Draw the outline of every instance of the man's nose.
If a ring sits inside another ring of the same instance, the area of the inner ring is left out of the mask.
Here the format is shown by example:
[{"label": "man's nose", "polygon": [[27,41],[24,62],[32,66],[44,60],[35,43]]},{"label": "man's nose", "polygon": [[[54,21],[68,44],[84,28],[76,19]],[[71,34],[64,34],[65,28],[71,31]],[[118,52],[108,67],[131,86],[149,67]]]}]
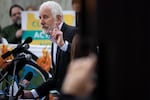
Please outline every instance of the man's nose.
[{"label": "man's nose", "polygon": [[20,18],[22,16],[20,14],[16,14],[15,16],[16,18]]},{"label": "man's nose", "polygon": [[45,24],[45,21],[42,19],[40,19],[40,24],[43,25]]}]

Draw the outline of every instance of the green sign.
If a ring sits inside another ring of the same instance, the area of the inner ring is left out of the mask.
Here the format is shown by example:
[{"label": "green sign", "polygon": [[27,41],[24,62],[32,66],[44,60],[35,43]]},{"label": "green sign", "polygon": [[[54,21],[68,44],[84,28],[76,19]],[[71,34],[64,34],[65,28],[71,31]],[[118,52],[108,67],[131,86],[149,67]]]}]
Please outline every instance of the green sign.
[{"label": "green sign", "polygon": [[31,37],[33,41],[32,42],[31,44],[38,45],[50,45],[51,43],[50,39],[49,41],[49,36],[45,34],[41,31],[37,31],[33,30],[31,31],[27,30],[29,31],[26,30],[24,32],[23,30],[22,41],[24,41],[27,37]]}]

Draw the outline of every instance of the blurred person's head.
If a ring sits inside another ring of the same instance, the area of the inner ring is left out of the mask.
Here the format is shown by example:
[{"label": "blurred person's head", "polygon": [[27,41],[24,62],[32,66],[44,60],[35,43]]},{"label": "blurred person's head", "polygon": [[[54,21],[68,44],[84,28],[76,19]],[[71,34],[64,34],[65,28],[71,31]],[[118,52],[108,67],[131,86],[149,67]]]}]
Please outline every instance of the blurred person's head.
[{"label": "blurred person's head", "polygon": [[52,31],[56,26],[57,24],[57,26],[60,25],[60,24],[63,20],[63,11],[61,7],[57,2],[51,1],[46,1],[48,2],[44,2],[43,5],[42,3],[39,9],[39,17],[41,26],[44,32],[47,34],[50,32],[48,31]]},{"label": "blurred person's head", "polygon": [[89,38],[85,37],[84,37],[79,33],[77,33],[73,38],[71,46],[71,59],[74,59],[86,56],[88,56],[90,53],[95,52],[95,48],[91,42],[91,40]]},{"label": "blurred person's head", "polygon": [[77,33],[74,37],[72,41],[71,54],[71,58],[72,60],[83,56],[87,56],[89,54],[89,50],[88,49],[84,50],[83,51],[83,47],[85,49],[86,48],[84,44],[83,46],[83,42],[80,34]]},{"label": "blurred person's head", "polygon": [[21,13],[24,9],[19,5],[15,4],[16,5],[13,5],[10,7],[9,14],[12,20],[12,22],[18,24],[18,25],[21,24]]},{"label": "blurred person's head", "polygon": [[72,0],[72,9],[76,12],[80,12],[81,2],[81,0]]},{"label": "blurred person's head", "polygon": [[86,0],[85,3],[85,7],[87,8],[85,8],[87,11],[87,13],[91,13],[95,12],[96,8],[96,2],[97,4],[96,0]]},{"label": "blurred person's head", "polygon": [[26,8],[26,11],[33,11],[37,10],[35,6],[29,5],[31,6],[27,6]]},{"label": "blurred person's head", "polygon": [[0,42],[1,44],[2,40],[1,32],[2,30],[0,25]]}]

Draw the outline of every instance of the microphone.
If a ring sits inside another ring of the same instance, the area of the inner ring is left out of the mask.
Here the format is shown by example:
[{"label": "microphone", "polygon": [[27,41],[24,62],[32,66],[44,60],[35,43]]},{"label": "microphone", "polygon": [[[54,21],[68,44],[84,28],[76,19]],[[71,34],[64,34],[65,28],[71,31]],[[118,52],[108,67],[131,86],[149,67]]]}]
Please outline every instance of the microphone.
[{"label": "microphone", "polygon": [[30,48],[29,47],[29,45],[28,44],[32,42],[32,38],[30,37],[26,38],[26,40],[21,44],[20,44],[15,48],[11,51],[9,51],[2,55],[1,57],[4,59],[11,55],[11,54],[15,54],[22,50]]},{"label": "microphone", "polygon": [[13,59],[11,60],[6,60],[6,64],[7,63],[14,61],[18,61],[21,60],[26,61],[30,61],[32,58],[33,57],[29,54],[21,54],[17,56]]},{"label": "microphone", "polygon": [[15,97],[16,99],[14,100],[17,100],[18,96],[22,95],[24,92],[23,93],[24,88],[27,88],[29,86],[30,82],[31,78],[32,80],[33,74],[32,72],[28,72],[22,81],[20,81],[19,86],[18,92],[17,92]]},{"label": "microphone", "polygon": [[13,62],[15,61],[19,61],[17,64],[16,68],[16,72],[17,74],[19,70],[20,71],[24,65],[26,61],[30,61],[32,58],[31,54],[30,54],[21,53],[17,55],[14,59],[10,60],[6,60],[6,63],[10,63],[9,62],[11,63],[7,65],[7,67],[0,71],[0,83],[4,80],[7,75],[10,74],[12,75],[13,74],[14,64]]},{"label": "microphone", "polygon": [[22,44],[22,45],[31,43],[32,42],[32,38],[31,37],[27,37],[23,43]]},{"label": "microphone", "polygon": [[28,61],[32,59],[32,56],[29,54],[21,54],[17,56],[12,60],[14,61],[23,60],[27,60]]}]

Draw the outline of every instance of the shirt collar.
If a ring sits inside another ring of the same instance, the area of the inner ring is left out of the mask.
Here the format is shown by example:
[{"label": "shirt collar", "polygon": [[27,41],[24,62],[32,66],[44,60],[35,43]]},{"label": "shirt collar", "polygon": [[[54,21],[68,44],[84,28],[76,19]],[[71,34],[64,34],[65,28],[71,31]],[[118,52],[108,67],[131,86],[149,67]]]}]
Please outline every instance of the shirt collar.
[{"label": "shirt collar", "polygon": [[59,30],[61,30],[63,23],[62,21],[59,26]]}]

